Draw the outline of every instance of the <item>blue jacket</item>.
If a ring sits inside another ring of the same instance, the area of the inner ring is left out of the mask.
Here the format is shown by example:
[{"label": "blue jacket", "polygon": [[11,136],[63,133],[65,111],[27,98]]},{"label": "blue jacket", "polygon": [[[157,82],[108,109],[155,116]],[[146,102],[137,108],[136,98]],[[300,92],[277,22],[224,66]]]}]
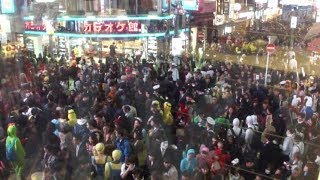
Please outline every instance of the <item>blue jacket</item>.
[{"label": "blue jacket", "polygon": [[196,152],[192,149],[189,149],[187,153],[187,157],[181,160],[180,164],[180,168],[181,172],[184,172],[188,171],[192,172],[197,168],[198,164],[197,159],[194,157],[190,158],[190,159],[188,158],[189,154],[193,153],[194,155],[195,153]]},{"label": "blue jacket", "polygon": [[[181,172],[185,172],[188,171],[192,172],[197,168],[198,164],[197,159],[195,158],[191,158],[189,161],[187,156],[186,158],[182,159],[180,164],[180,168]],[[190,160],[190,164],[189,162]]]},{"label": "blue jacket", "polygon": [[124,138],[121,140],[117,138],[116,141],[116,149],[120,150],[121,151],[121,155],[120,162],[124,163],[125,159],[126,156],[127,158],[131,155],[132,151],[132,148],[128,139],[126,138]]}]

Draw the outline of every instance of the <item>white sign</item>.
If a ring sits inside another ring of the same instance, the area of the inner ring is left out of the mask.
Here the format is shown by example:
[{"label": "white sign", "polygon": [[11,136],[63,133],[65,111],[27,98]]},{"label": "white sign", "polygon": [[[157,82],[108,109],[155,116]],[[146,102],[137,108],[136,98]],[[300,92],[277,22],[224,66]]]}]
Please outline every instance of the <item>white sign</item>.
[{"label": "white sign", "polygon": [[183,47],[183,45],[182,41],[183,42],[181,38],[172,38],[172,55],[175,56],[180,56],[182,54],[183,50],[182,45]]},{"label": "white sign", "polygon": [[293,16],[291,17],[290,28],[295,29],[297,26],[297,17],[295,16]]},{"label": "white sign", "polygon": [[268,0],[256,0],[254,1],[258,4],[262,4],[267,3]]},{"label": "white sign", "polygon": [[222,25],[224,22],[224,15],[216,15],[215,19],[212,21],[214,21],[214,25]]},{"label": "white sign", "polygon": [[285,5],[290,5],[305,6],[312,6],[313,4],[313,0],[281,0],[280,3],[280,4]]}]

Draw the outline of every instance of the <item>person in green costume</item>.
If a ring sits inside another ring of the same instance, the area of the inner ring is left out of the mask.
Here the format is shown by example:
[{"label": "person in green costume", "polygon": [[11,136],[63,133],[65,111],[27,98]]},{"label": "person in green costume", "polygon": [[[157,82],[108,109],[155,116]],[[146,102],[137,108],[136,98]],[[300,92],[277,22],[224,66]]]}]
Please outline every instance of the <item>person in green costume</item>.
[{"label": "person in green costume", "polygon": [[15,142],[14,148],[16,160],[11,162],[13,165],[15,169],[16,177],[17,175],[17,180],[20,180],[22,177],[24,168],[25,160],[25,152],[20,140],[17,136],[16,133],[16,127],[13,125],[12,125],[8,127],[7,132],[6,144],[6,148],[8,148],[11,144]]}]

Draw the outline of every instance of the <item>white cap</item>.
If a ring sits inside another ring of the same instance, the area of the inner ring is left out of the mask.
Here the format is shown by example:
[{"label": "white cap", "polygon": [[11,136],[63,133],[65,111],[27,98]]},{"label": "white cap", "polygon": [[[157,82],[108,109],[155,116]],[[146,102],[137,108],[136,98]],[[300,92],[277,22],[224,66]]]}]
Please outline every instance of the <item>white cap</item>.
[{"label": "white cap", "polygon": [[153,85],[153,90],[156,90],[160,88],[160,85],[155,85],[154,87]]},{"label": "white cap", "polygon": [[214,125],[215,125],[215,120],[211,117],[207,117],[207,119],[206,119],[209,124]]},{"label": "white cap", "polygon": [[285,85],[286,83],[286,81],[282,81],[281,80],[280,85]]}]

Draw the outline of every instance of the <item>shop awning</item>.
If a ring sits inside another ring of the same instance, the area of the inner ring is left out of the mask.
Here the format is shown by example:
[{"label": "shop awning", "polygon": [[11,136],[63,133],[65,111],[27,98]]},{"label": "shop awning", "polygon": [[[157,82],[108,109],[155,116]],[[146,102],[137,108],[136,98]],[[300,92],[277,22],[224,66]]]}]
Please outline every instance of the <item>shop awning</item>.
[{"label": "shop awning", "polygon": [[309,40],[320,35],[320,23],[314,23],[313,26],[312,25],[310,29],[304,38],[305,40]]}]

